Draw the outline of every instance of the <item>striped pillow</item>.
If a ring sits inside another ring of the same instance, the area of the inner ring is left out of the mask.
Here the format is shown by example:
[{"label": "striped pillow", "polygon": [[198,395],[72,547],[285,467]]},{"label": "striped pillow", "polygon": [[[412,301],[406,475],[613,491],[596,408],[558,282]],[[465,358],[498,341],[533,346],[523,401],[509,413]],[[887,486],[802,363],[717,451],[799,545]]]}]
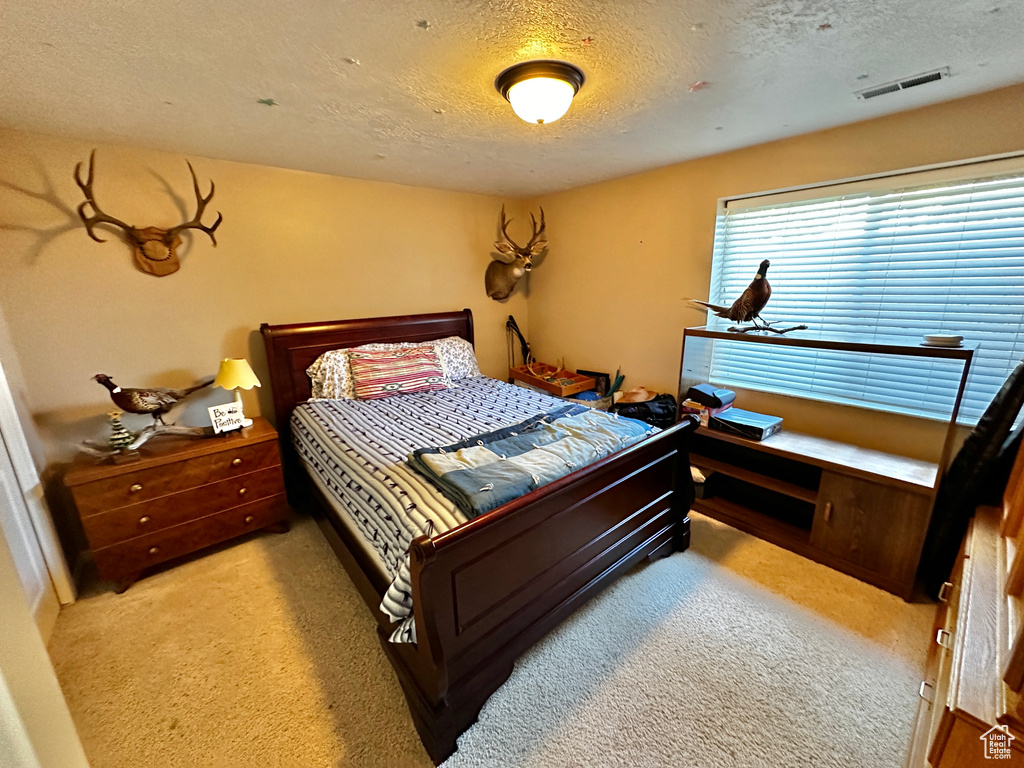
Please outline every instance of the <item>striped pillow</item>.
[{"label": "striped pillow", "polygon": [[445,389],[451,386],[443,366],[434,348],[430,346],[423,346],[403,349],[381,350],[350,350],[348,356],[355,399],[368,400],[388,397],[396,394]]}]

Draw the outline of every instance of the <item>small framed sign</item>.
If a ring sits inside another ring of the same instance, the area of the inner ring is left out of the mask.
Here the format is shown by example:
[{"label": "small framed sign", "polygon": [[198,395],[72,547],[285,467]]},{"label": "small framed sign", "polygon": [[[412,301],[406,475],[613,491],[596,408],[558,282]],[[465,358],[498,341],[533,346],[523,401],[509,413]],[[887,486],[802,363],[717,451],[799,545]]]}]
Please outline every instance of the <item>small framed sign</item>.
[{"label": "small framed sign", "polygon": [[234,401],[222,405],[212,406],[208,408],[212,425],[215,433],[216,434],[241,428],[246,425],[246,420],[243,414],[241,403]]}]

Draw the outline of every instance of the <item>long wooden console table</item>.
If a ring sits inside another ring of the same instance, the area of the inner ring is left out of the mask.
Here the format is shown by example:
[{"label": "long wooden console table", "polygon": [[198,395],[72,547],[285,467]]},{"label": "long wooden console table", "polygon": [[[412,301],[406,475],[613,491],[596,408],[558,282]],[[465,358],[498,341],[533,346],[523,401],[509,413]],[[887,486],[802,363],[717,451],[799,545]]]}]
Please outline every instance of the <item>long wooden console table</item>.
[{"label": "long wooden console table", "polygon": [[938,485],[952,449],[956,421],[975,347],[948,348],[924,347],[909,339],[885,337],[828,338],[817,335],[749,335],[703,328],[684,329],[679,392],[684,393],[694,384],[713,380],[714,343],[767,344],[865,354],[931,357],[963,364],[941,451],[934,461],[923,461],[785,429],[759,443],[701,427],[693,438],[690,462],[715,476],[707,488],[715,494],[695,501],[693,509],[909,599],[914,591],[916,575]]}]

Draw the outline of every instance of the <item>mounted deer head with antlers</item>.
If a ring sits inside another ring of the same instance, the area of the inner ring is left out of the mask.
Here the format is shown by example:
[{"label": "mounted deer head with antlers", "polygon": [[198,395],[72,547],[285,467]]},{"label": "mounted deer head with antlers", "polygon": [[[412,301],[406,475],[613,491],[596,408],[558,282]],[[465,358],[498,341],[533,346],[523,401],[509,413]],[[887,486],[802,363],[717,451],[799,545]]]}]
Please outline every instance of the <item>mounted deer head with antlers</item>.
[{"label": "mounted deer head with antlers", "polygon": [[544,210],[540,208],[541,217],[539,226],[531,211],[532,237],[525,246],[518,246],[507,233],[507,227],[511,220],[507,220],[503,204],[501,212],[501,229],[504,240],[495,241],[495,248],[504,258],[500,260],[494,260],[489,264],[485,274],[485,285],[488,297],[497,300],[503,300],[507,298],[523,275],[533,269],[532,259],[543,251],[548,241],[539,239],[545,229]]},{"label": "mounted deer head with antlers", "polygon": [[[95,234],[94,226],[103,222],[124,229],[126,239],[133,248],[136,266],[143,272],[157,276],[165,276],[177,271],[181,266],[175,249],[182,243],[180,233],[187,229],[197,229],[209,234],[214,246],[218,245],[214,233],[223,220],[219,211],[216,220],[209,228],[200,222],[207,206],[214,194],[214,184],[211,179],[210,193],[205,197],[201,194],[194,170],[187,160],[197,200],[197,213],[193,219],[166,230],[154,227],[136,228],[102,212],[95,200],[93,188],[95,149],[90,156],[87,181],[83,181],[80,174],[82,163],[75,164],[75,179],[86,198],[77,209],[90,237],[97,242],[106,242]],[[92,215],[86,215],[86,206],[91,207]]]}]

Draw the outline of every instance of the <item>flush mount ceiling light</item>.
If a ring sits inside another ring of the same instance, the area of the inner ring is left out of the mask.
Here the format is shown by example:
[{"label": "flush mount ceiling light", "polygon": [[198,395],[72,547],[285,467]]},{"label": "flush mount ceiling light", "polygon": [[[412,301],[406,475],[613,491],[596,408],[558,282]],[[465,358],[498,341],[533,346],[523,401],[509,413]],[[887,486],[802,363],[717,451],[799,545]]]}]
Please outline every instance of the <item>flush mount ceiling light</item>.
[{"label": "flush mount ceiling light", "polygon": [[563,116],[585,80],[582,70],[573,65],[565,62],[550,60],[535,60],[514,65],[503,71],[495,80],[495,87],[510,103],[516,114],[527,122],[541,124],[553,122]]}]

